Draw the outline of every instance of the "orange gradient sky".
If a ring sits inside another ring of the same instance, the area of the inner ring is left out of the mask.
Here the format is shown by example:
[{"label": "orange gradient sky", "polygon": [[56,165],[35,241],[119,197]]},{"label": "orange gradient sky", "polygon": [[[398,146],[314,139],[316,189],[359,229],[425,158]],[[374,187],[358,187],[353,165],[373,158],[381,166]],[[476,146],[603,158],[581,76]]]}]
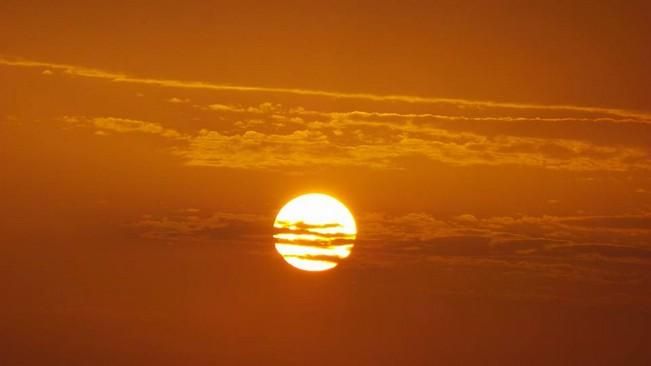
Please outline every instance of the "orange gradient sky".
[{"label": "orange gradient sky", "polygon": [[[522,365],[648,365],[651,361],[651,179],[651,7],[648,2],[585,1],[373,2],[113,2],[105,4],[8,0],[0,4],[0,286],[4,297],[0,306],[0,353],[6,364],[212,365],[216,364],[337,365]],[[340,199],[354,213],[358,235],[352,255],[331,271],[311,274],[293,269],[274,251],[273,224],[279,209],[293,197],[319,191]]]}]

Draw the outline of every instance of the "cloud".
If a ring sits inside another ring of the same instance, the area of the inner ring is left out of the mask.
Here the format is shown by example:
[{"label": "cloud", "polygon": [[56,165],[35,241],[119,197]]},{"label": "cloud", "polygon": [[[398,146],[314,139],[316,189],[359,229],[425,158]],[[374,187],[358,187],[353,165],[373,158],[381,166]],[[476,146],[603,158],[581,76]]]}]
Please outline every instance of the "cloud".
[{"label": "cloud", "polygon": [[[270,169],[298,167],[359,166],[384,169],[401,169],[400,159],[425,158],[431,161],[456,166],[487,165],[517,165],[576,171],[626,171],[636,169],[649,170],[651,166],[648,152],[640,148],[602,146],[574,140],[529,138],[525,137],[502,136],[490,137],[406,123],[402,124],[388,124],[340,119],[333,121],[313,121],[306,123],[298,122],[298,126],[283,133],[268,131],[268,127],[262,122],[238,122],[235,126],[245,128],[243,132],[226,134],[222,132],[204,129],[194,136],[188,149],[181,153],[191,165],[237,168],[266,168]],[[297,122],[285,121],[289,124]]]},{"label": "cloud", "polygon": [[190,102],[190,99],[186,98],[170,97],[172,98],[167,99],[166,101],[173,104],[185,104]]},{"label": "cloud", "polygon": [[562,111],[582,113],[595,113],[647,121],[651,121],[651,114],[614,108],[566,105],[544,105],[536,104],[469,100],[463,99],[428,97],[404,95],[383,95],[368,93],[351,93],[299,88],[269,87],[221,84],[201,81],[185,81],[169,79],[143,78],[125,74],[73,65],[61,64],[16,58],[0,57],[0,65],[19,67],[42,68],[46,69],[59,70],[66,74],[81,77],[101,79],[113,82],[137,84],[182,89],[196,89],[220,91],[247,92],[273,94],[284,94],[341,99],[363,100],[374,102],[391,102],[430,105],[449,105],[461,108],[497,108],[511,110],[550,111]]},{"label": "cloud", "polygon": [[[312,164],[325,164],[330,165],[334,162],[328,159],[333,157],[332,150],[337,148],[330,144],[327,136],[318,131],[298,130],[288,134],[267,134],[250,130],[240,134],[226,135],[217,131],[201,130],[197,135],[193,137],[187,149],[178,153],[188,160],[186,164],[190,165],[253,169],[259,168],[266,169],[272,169],[294,167],[300,167]],[[346,164],[352,162],[346,160]]]},{"label": "cloud", "polygon": [[[651,228],[634,225],[633,229],[646,230],[646,241],[637,245],[619,240],[607,240],[595,241],[603,230],[609,230],[612,222],[627,221],[641,223],[649,217],[644,215],[601,217],[560,217],[554,216],[492,217],[480,218],[470,214],[453,217],[437,217],[423,212],[414,212],[403,215],[380,213],[360,215],[358,221],[360,230],[349,265],[389,267],[422,264],[435,264],[438,270],[447,269],[460,273],[464,268],[485,269],[494,277],[523,276],[568,280],[622,286],[651,284],[651,240]],[[220,212],[209,213],[199,210],[184,209],[157,215],[146,215],[130,226],[136,235],[161,242],[182,244],[197,241],[207,244],[246,243],[252,251],[273,256],[273,215]],[[582,225],[574,225],[578,222],[593,222],[593,237],[584,237]],[[560,229],[576,228],[580,233],[560,238],[554,234]],[[618,231],[617,235],[624,239],[630,238],[625,231]],[[624,225],[626,230],[632,229],[630,225]]]},{"label": "cloud", "polygon": [[[490,217],[480,218],[467,214],[454,217],[438,217],[422,212],[413,212],[403,215],[391,215],[384,213],[369,213],[358,217],[360,232],[357,237],[367,252],[399,254],[405,257],[420,258],[431,256],[467,256],[522,260],[524,258],[556,258],[564,262],[571,256],[600,255],[602,260],[607,259],[619,260],[624,257],[646,261],[651,265],[651,226],[646,225],[651,215],[569,217],[555,216]],[[134,225],[142,236],[166,240],[189,239],[221,240],[225,239],[254,240],[273,235],[273,215],[223,212],[206,213],[199,210],[177,210],[164,215],[146,215]],[[603,231],[612,229],[612,222],[618,223],[616,234],[620,240],[614,237],[603,237]],[[631,243],[631,233],[643,236],[644,240]],[[588,236],[585,226],[590,223]],[[559,231],[565,232],[558,236]]]},{"label": "cloud", "polygon": [[206,241],[242,241],[251,240],[258,241],[262,238],[270,239],[273,232],[268,217],[260,215],[241,213],[217,212],[206,214],[196,210],[179,210],[166,215],[155,216],[147,214],[131,226],[139,236],[150,239],[172,242],[195,240]]},{"label": "cloud", "polygon": [[593,217],[585,217],[567,218],[561,221],[563,224],[573,226],[592,228],[597,227],[612,230],[632,230],[651,231],[651,216],[597,216]]},{"label": "cloud", "polygon": [[131,119],[111,117],[98,117],[88,118],[80,117],[66,116],[61,119],[66,123],[74,126],[85,127],[89,126],[95,128],[100,135],[105,135],[109,132],[118,133],[139,133],[157,135],[167,138],[176,139],[183,139],[186,137],[176,130],[165,128],[157,123],[150,122]]},{"label": "cloud", "polygon": [[[648,149],[635,146],[597,144],[582,140],[562,138],[544,138],[525,136],[511,136],[507,134],[487,135],[473,132],[455,131],[426,122],[419,122],[403,117],[411,115],[393,114],[373,113],[353,112],[349,113],[312,111],[299,107],[289,108],[264,102],[259,106],[246,107],[220,104],[211,109],[236,113],[260,113],[264,116],[241,120],[235,123],[235,127],[267,135],[271,130],[269,125],[288,132],[299,130],[320,131],[330,138],[333,153],[339,153],[339,156],[329,156],[330,164],[317,157],[305,163],[320,165],[341,165],[347,163],[359,163],[368,167],[401,168],[394,163],[399,159],[412,156],[425,157],[433,161],[462,166],[473,165],[523,165],[554,169],[581,171],[603,170],[610,171],[625,171],[633,169],[650,169]],[[199,159],[209,164],[210,159]],[[305,160],[296,160],[297,166]],[[467,119],[471,117],[449,117]],[[199,150],[194,155],[202,155]],[[508,121],[511,117],[503,117]]]},{"label": "cloud", "polygon": [[[422,265],[462,275],[467,268],[475,276],[483,270],[490,278],[521,283],[526,277],[526,283],[533,284],[536,278],[554,281],[562,280],[564,284],[575,283],[603,286],[613,286],[620,290],[627,288],[633,291],[651,286],[651,227],[645,225],[648,215],[584,217],[533,216],[479,218],[470,214],[447,218],[434,216],[424,213],[412,213],[404,215],[375,214],[361,215],[358,219],[361,232],[353,254],[360,265],[390,267],[407,265],[413,267]],[[549,293],[549,287],[539,289],[539,294]],[[603,236],[606,231],[611,231],[611,235]],[[613,222],[617,228],[613,232]]]},{"label": "cloud", "polygon": [[633,254],[651,251],[651,215],[603,216],[527,216],[513,217],[509,216],[478,218],[473,215],[467,214],[449,218],[440,218],[424,213],[412,213],[400,216],[376,213],[365,215],[359,218],[360,226],[364,228],[362,238],[370,243],[394,243],[392,250],[408,248],[407,252],[411,255],[421,250],[426,254],[433,252],[437,255],[467,252],[453,243],[461,241],[465,243],[483,243],[470,252],[476,255],[549,255],[549,252],[562,247],[573,247],[592,250],[606,257],[615,252],[612,248],[619,248],[620,257],[625,253]]},{"label": "cloud", "polygon": [[[306,120],[282,114],[280,105],[265,103],[258,106],[244,108],[250,113],[262,116],[233,122],[232,127],[220,130],[208,129],[182,133],[157,123],[116,117],[63,117],[68,123],[93,127],[100,133],[139,133],[152,134],[178,141],[172,152],[185,159],[187,165],[227,168],[295,171],[306,168],[339,167],[345,166],[375,169],[403,169],[405,160],[418,159],[455,166],[471,166],[475,165],[498,166],[505,165],[538,167],[545,169],[579,171],[626,171],[651,169],[651,160],[647,151],[642,148],[600,145],[575,140],[509,136],[487,136],[474,133],[453,131],[409,121],[390,123],[339,117],[322,120]],[[245,109],[241,107],[218,105],[220,110]]]},{"label": "cloud", "polygon": [[[484,115],[489,113],[502,112],[501,108],[460,109],[466,114],[415,113],[382,112],[357,110],[347,111],[325,111],[306,109],[302,107],[285,108],[281,105],[266,102],[256,106],[247,106],[227,104],[210,104],[205,109],[221,112],[244,113],[253,113],[272,112],[292,116],[298,116],[308,118],[335,119],[341,118],[356,119],[366,119],[370,118],[380,121],[385,121],[425,119],[435,121],[458,122],[509,122],[513,123],[524,122],[542,122],[557,123],[578,122],[627,124],[634,123],[651,124],[649,120],[633,118],[618,118],[610,117],[606,114],[596,111],[589,116],[585,116],[585,113],[573,113],[564,111],[572,116],[560,117],[542,117],[536,114],[519,116],[515,115]],[[473,112],[485,114],[481,116],[473,115]],[[533,109],[527,112],[537,112]]]},{"label": "cloud", "polygon": [[[193,113],[219,113],[219,124],[198,126],[204,119],[189,115],[194,131],[184,121],[174,121],[180,125],[173,129],[160,123],[122,117],[78,117],[94,127],[97,135],[104,136],[113,133],[137,133],[162,136],[177,142],[171,152],[184,158],[187,165],[225,168],[282,170],[294,172],[310,168],[333,167],[362,167],[372,169],[404,169],[410,161],[428,162],[453,166],[525,166],[549,170],[626,172],[651,169],[651,159],[646,138],[651,115],[616,109],[573,106],[544,106],[531,104],[499,103],[440,98],[331,92],[327,91],[231,85],[136,77],[125,74],[70,65],[16,59],[0,58],[0,64],[15,67],[33,67],[73,76],[156,86],[270,94],[304,95],[319,98],[335,98],[343,100],[382,102],[377,109],[392,108],[405,102],[423,113],[405,113],[378,111],[320,111],[298,106],[287,106],[273,102],[244,105],[225,101],[203,105],[194,105]],[[621,127],[623,123],[631,133],[613,138],[610,130],[602,128],[598,138],[591,132],[578,135],[574,127],[552,129],[539,127],[524,130],[512,126],[551,123],[556,126],[577,122]],[[434,113],[428,110],[443,106],[454,109],[452,114]],[[171,103],[186,103],[190,100],[172,96],[167,101]]]},{"label": "cloud", "polygon": [[255,106],[246,106],[226,104],[212,104],[207,106],[208,111],[209,110],[221,112],[246,113],[257,114],[271,114],[277,112],[281,112],[282,105],[269,102],[265,102]]}]

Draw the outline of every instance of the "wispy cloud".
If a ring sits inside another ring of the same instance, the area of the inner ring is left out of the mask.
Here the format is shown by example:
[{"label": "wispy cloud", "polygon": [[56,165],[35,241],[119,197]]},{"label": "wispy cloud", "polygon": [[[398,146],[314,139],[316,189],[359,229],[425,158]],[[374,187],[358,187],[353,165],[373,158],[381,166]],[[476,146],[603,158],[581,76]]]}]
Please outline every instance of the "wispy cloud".
[{"label": "wispy cloud", "polygon": [[371,214],[361,219],[369,230],[369,239],[383,239],[388,237],[402,241],[425,241],[437,238],[456,236],[474,236],[489,237],[494,245],[515,239],[537,240],[541,239],[576,244],[601,244],[634,246],[651,249],[651,214],[600,216],[497,216],[481,218],[468,214],[447,218],[438,218],[426,213],[411,213],[403,216],[389,216],[382,214]]},{"label": "wispy cloud", "polygon": [[355,166],[378,169],[402,169],[403,159],[422,158],[434,162],[457,166],[486,165],[490,166],[515,165],[576,171],[614,171],[647,170],[651,168],[648,152],[641,148],[598,145],[575,140],[506,136],[487,136],[471,133],[451,131],[426,125],[410,123],[388,123],[340,118],[322,121],[314,120],[308,122],[280,115],[273,115],[271,120],[282,123],[276,125],[254,120],[237,121],[231,129],[223,130],[202,129],[193,133],[182,133],[174,129],[166,128],[159,123],[112,117],[64,117],[65,122],[80,125],[90,125],[100,132],[153,134],[180,141],[174,149],[174,153],[184,158],[188,165],[246,169],[276,169],[286,170],[320,167]]},{"label": "wispy cloud", "polygon": [[[617,109],[574,106],[503,103],[397,95],[380,95],[360,93],[342,93],[318,90],[229,85],[212,83],[136,77],[126,74],[71,65],[9,58],[0,58],[0,65],[42,69],[54,73],[121,83],[133,83],[163,87],[273,94],[304,95],[321,98],[353,99],[357,101],[388,102],[381,105],[366,105],[380,110],[324,111],[270,102],[246,105],[228,102],[228,98],[218,103],[193,102],[188,121],[199,121],[195,118],[202,113],[216,113],[220,124],[193,123],[194,129],[178,120],[174,126],[127,116],[67,117],[69,122],[93,127],[98,135],[117,133],[135,133],[155,135],[174,140],[173,153],[184,158],[187,165],[229,168],[296,171],[306,168],[354,166],[376,169],[404,169],[406,161],[436,162],[454,166],[524,166],[556,170],[621,172],[651,169],[648,145],[642,140],[650,125],[651,115]],[[529,124],[552,123],[556,126],[577,122],[584,123],[603,123],[600,137],[580,135],[576,128],[557,129],[551,134],[548,128],[527,129]],[[419,113],[387,112],[384,107],[392,107],[404,102],[417,107]],[[617,128],[623,123],[634,132],[611,139],[606,130]],[[441,105],[456,108],[456,112],[449,114],[427,111]],[[166,101],[176,104],[189,102],[189,98],[175,95]],[[515,124],[526,126],[516,130]],[[488,128],[481,127],[492,122]]]},{"label": "wispy cloud", "polygon": [[198,210],[186,209],[172,212],[166,215],[145,215],[137,222],[133,223],[131,227],[140,236],[150,239],[160,240],[166,242],[172,242],[194,240],[220,241],[225,240],[259,240],[264,237],[271,243],[272,228],[268,216],[243,213],[219,212],[206,214]]},{"label": "wispy cloud", "polygon": [[478,165],[522,165],[553,169],[584,171],[596,170],[617,171],[651,168],[648,153],[643,149],[631,147],[597,145],[577,140],[505,136],[485,136],[472,133],[456,132],[414,123],[387,123],[350,119],[338,117],[337,119],[307,122],[288,118],[283,121],[286,132],[270,130],[269,124],[240,124],[245,131],[226,134],[218,131],[202,130],[193,138],[189,148],[184,152],[189,164],[228,167],[261,168],[280,168],[310,166],[362,166],[378,168],[401,169],[400,159],[416,157],[423,157],[432,161],[461,166]]},{"label": "wispy cloud", "polygon": [[[420,212],[405,214],[369,213],[358,216],[360,231],[350,262],[354,266],[377,266],[388,267],[417,264],[436,263],[437,268],[447,268],[457,271],[467,268],[485,268],[497,277],[525,273],[529,276],[627,286],[640,286],[651,283],[648,271],[651,261],[651,234],[651,215],[589,216],[508,216],[479,218],[471,214],[460,215],[455,217],[442,217]],[[262,244],[272,248],[272,214],[247,214],[222,212],[208,213],[195,210],[178,210],[167,214],[146,215],[131,226],[136,234],[150,239],[181,244],[198,240],[207,244],[227,242],[249,245],[251,250],[259,251]],[[261,252],[267,255],[276,255],[272,249]]]},{"label": "wispy cloud", "polygon": [[651,124],[650,120],[635,118],[616,118],[597,110],[588,117],[579,114],[563,117],[543,117],[535,114],[536,110],[530,110],[534,113],[529,116],[503,115],[492,115],[503,110],[495,108],[478,110],[484,114],[490,114],[486,116],[473,115],[471,111],[465,110],[466,114],[415,113],[382,112],[361,110],[341,111],[325,111],[305,109],[301,107],[285,108],[281,105],[266,102],[255,106],[247,106],[228,104],[212,104],[201,108],[218,112],[245,113],[273,113],[304,118],[317,118],[338,119],[342,118],[355,119],[372,119],[384,121],[405,120],[414,120],[419,119],[447,121],[451,122],[458,121],[485,122],[555,122],[559,123],[568,122],[612,123],[636,123]]},{"label": "wispy cloud", "polygon": [[365,93],[354,93],[298,88],[237,85],[222,84],[203,81],[186,81],[170,79],[149,78],[79,66],[5,57],[0,57],[0,65],[19,67],[39,68],[59,71],[65,74],[74,76],[107,80],[111,82],[150,85],[169,88],[243,92],[249,92],[275,94],[285,94],[343,99],[349,99],[379,102],[394,102],[433,105],[437,104],[450,105],[462,108],[497,108],[517,110],[562,111],[603,114],[620,117],[651,121],[651,114],[647,113],[614,108],[568,105],[544,105],[540,104],[484,101],[450,98],[425,97],[421,96]]},{"label": "wispy cloud", "polygon": [[515,276],[537,277],[604,284],[620,288],[627,286],[644,288],[651,284],[651,277],[648,270],[651,265],[651,230],[649,224],[651,216],[645,215],[564,217],[560,216],[528,216],[479,218],[469,214],[456,217],[438,217],[425,213],[412,213],[404,215],[392,215],[378,213],[365,215],[359,218],[360,227],[365,229],[357,245],[364,250],[355,257],[361,262],[370,261],[369,265],[392,266],[408,263],[435,263],[438,268],[447,268],[459,273],[464,268],[485,269],[495,276]]},{"label": "wispy cloud", "polygon": [[[431,255],[444,256],[471,256],[508,258],[519,257],[556,257],[565,260],[571,255],[593,260],[619,260],[626,258],[645,261],[651,265],[651,215],[584,216],[502,216],[479,218],[469,214],[452,217],[439,217],[423,212],[414,212],[402,215],[394,215],[383,213],[367,213],[358,217],[359,226],[365,229],[358,235],[368,253],[375,251],[397,253],[413,258],[424,258]],[[208,213],[197,210],[177,210],[164,215],[146,215],[133,226],[145,237],[169,240],[178,239],[199,239],[220,240],[224,239],[259,240],[262,235],[271,238],[274,232],[272,228],[273,216],[264,214],[250,214],[223,212]]]}]

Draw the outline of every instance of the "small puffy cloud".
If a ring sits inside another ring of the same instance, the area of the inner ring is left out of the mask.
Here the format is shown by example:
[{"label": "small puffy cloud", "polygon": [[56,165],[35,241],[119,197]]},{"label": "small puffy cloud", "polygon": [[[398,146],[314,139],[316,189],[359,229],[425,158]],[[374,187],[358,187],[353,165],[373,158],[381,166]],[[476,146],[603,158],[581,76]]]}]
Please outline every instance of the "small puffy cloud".
[{"label": "small puffy cloud", "polygon": [[238,134],[227,135],[216,131],[201,130],[198,135],[193,137],[187,150],[177,152],[187,159],[189,165],[197,165],[236,168],[259,168],[268,169],[303,166],[311,164],[327,163],[333,149],[328,140],[327,136],[318,131],[298,130],[288,134],[266,134],[251,130]]},{"label": "small puffy cloud", "polygon": [[[401,169],[400,160],[414,158],[425,158],[433,162],[459,166],[487,165],[494,166],[513,165],[537,167],[544,169],[583,171],[612,171],[651,170],[651,160],[648,151],[640,147],[602,144],[595,144],[588,141],[560,138],[547,138],[502,134],[484,134],[476,132],[468,132],[447,128],[439,122],[471,121],[483,125],[485,120],[516,121],[541,121],[538,117],[508,117],[500,118],[449,116],[430,114],[410,114],[354,111],[350,112],[333,112],[309,110],[302,107],[285,107],[279,104],[266,102],[257,105],[211,104],[205,109],[224,114],[224,119],[233,118],[232,114],[240,114],[233,126],[243,131],[240,135],[253,132],[260,136],[267,136],[268,143],[264,156],[256,156],[255,160],[261,159],[268,160],[254,165],[246,164],[243,168],[272,168],[310,166],[340,166],[345,165],[387,169]],[[209,149],[204,149],[206,136],[229,136],[233,139],[240,139],[230,131],[205,129],[196,136],[197,142],[185,153],[192,158],[191,165],[224,166],[225,159],[219,158],[220,149],[213,146]],[[296,133],[305,131],[317,133],[330,137],[328,143],[331,147],[324,155],[320,149],[317,154],[303,144],[281,150],[273,143],[281,138],[290,139]],[[277,153],[302,157],[290,165]],[[244,153],[257,155],[251,150]]]},{"label": "small puffy cloud", "polygon": [[[600,170],[611,171],[625,171],[631,169],[651,169],[651,163],[646,152],[638,149],[614,148],[573,141],[507,137],[503,136],[492,138],[466,133],[453,133],[446,130],[408,124],[390,125],[375,123],[357,123],[353,121],[312,122],[286,129],[285,133],[269,132],[272,125],[261,120],[249,120],[248,122],[238,121],[234,126],[249,129],[240,134],[229,134],[212,130],[202,130],[194,136],[188,150],[183,153],[188,158],[191,165],[201,165],[221,167],[264,168],[319,166],[363,166],[371,168],[400,169],[400,159],[420,157],[436,162],[457,166],[486,165],[521,165],[552,169],[580,171]],[[237,152],[237,156],[233,156],[235,147],[242,147]],[[291,126],[295,121],[286,122]]]},{"label": "small puffy cloud", "polygon": [[576,140],[539,138],[515,136],[488,136],[474,133],[453,131],[426,123],[417,123],[411,120],[386,122],[370,119],[359,119],[350,115],[332,114],[309,116],[305,109],[299,109],[301,117],[277,104],[262,103],[255,106],[243,106],[227,104],[213,104],[207,108],[224,113],[238,112],[245,118],[231,120],[229,128],[206,128],[182,134],[159,123],[117,117],[76,118],[80,121],[89,121],[97,130],[116,133],[131,133],[136,132],[158,135],[184,141],[174,148],[174,153],[185,158],[188,165],[251,169],[284,170],[290,172],[307,168],[344,166],[399,170],[403,168],[406,161],[416,159],[455,166],[526,166],[550,170],[587,171],[612,171],[651,170],[651,160],[647,150],[635,147],[599,145]]},{"label": "small puffy cloud", "polygon": [[461,222],[470,223],[476,223],[478,220],[474,215],[470,214],[463,214],[455,217],[454,219]]},{"label": "small puffy cloud", "polygon": [[269,102],[265,102],[257,105],[251,106],[245,106],[229,104],[223,104],[217,103],[208,105],[207,108],[209,110],[220,112],[243,113],[256,114],[268,114],[270,115],[274,113],[282,111],[282,105]]},{"label": "small puffy cloud", "polygon": [[173,97],[166,100],[167,102],[175,104],[183,104],[191,102],[189,101],[191,100],[187,98],[183,98]]},{"label": "small puffy cloud", "polygon": [[82,127],[94,127],[97,135],[105,135],[109,133],[139,133],[157,135],[167,138],[176,139],[183,139],[186,137],[174,129],[165,128],[159,123],[150,122],[138,120],[112,117],[102,117],[86,118],[66,116],[61,119],[65,122],[70,125]]}]

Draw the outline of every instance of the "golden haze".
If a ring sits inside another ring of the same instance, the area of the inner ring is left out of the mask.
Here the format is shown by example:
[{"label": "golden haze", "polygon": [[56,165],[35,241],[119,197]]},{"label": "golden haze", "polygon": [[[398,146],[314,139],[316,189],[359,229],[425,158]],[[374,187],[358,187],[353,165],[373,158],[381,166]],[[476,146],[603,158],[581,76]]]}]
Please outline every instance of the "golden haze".
[{"label": "golden haze", "polygon": [[[0,7],[0,364],[5,365],[355,365],[591,365],[651,366],[651,92],[651,21],[651,2],[638,0],[547,1],[384,1],[161,1],[1,0]],[[325,218],[317,208],[278,211],[291,197],[304,192],[327,192],[353,210],[354,219],[343,211]],[[285,262],[310,270],[334,268],[317,274],[299,270]]]}]

